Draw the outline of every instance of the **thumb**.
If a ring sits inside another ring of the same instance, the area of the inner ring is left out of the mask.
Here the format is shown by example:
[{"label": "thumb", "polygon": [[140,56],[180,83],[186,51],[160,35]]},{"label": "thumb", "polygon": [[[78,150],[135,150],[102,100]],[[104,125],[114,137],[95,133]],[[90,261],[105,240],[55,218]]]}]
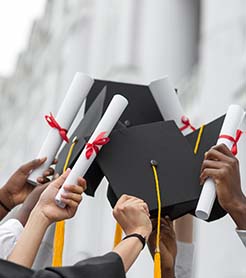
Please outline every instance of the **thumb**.
[{"label": "thumb", "polygon": [[42,165],[46,160],[47,158],[46,157],[39,159],[35,159],[21,166],[19,170],[23,173],[27,175],[28,175],[30,171],[35,169]]},{"label": "thumb", "polygon": [[68,176],[71,171],[72,170],[68,168],[62,175],[52,182],[51,183],[50,185],[58,189],[62,186]]}]

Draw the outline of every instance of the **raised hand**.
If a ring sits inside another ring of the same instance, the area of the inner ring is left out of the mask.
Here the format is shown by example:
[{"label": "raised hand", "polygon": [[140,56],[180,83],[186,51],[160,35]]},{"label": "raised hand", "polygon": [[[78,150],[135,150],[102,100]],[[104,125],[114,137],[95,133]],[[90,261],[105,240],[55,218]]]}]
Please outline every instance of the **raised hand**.
[{"label": "raised hand", "polygon": [[139,233],[147,239],[152,231],[152,225],[149,216],[149,212],[147,204],[142,200],[138,198],[126,195],[122,195],[118,201],[113,211],[113,214],[115,218],[121,226],[126,235],[134,233]]}]

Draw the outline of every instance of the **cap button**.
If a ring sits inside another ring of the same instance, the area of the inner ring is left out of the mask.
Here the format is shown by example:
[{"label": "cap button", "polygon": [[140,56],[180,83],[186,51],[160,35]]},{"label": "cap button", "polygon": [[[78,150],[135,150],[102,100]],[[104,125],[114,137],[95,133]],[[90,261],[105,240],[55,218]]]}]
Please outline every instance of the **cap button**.
[{"label": "cap button", "polygon": [[124,123],[126,127],[129,127],[131,123],[130,122],[129,120],[125,120]]},{"label": "cap button", "polygon": [[156,166],[158,165],[158,162],[156,160],[152,160],[150,161],[151,165]]},{"label": "cap button", "polygon": [[77,143],[78,142],[78,138],[79,137],[75,136],[72,141],[72,143]]}]

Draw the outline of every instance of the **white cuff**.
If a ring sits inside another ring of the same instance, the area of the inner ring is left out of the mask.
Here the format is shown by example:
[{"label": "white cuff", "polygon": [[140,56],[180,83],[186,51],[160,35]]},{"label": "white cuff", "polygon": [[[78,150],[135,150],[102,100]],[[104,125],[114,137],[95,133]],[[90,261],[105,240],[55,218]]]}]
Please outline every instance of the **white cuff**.
[{"label": "white cuff", "polygon": [[180,278],[190,278],[192,273],[193,259],[194,248],[194,244],[187,243],[183,242],[177,241],[177,254],[175,266],[175,277]]},{"label": "white cuff", "polygon": [[24,228],[23,227],[21,223],[16,219],[11,219],[7,221],[0,226],[0,258],[6,259],[10,254],[12,251]]},{"label": "white cuff", "polygon": [[10,219],[4,223],[0,226],[1,229],[5,229],[5,230],[10,232],[11,233],[17,238],[19,238],[20,235],[23,230],[24,229],[22,224],[21,224],[19,220],[15,219]]},{"label": "white cuff", "polygon": [[242,230],[236,229],[236,231],[241,240],[245,246],[246,248],[246,230]]}]

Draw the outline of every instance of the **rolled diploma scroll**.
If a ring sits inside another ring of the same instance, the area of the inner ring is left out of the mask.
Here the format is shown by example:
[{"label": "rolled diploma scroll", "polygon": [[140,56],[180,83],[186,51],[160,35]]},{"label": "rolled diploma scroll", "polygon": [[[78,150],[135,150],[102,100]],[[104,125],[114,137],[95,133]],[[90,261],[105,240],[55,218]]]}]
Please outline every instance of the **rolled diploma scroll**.
[{"label": "rolled diploma scroll", "polygon": [[[168,75],[162,78],[163,79],[156,80],[150,83],[149,87],[152,94],[160,111],[162,115],[165,120],[174,120],[176,124],[179,128],[183,126],[184,125],[181,120],[182,116],[186,115],[185,114],[182,107],[179,99],[178,96],[171,86],[168,79]],[[186,134],[192,131],[187,128],[187,129],[183,130],[183,133]]]},{"label": "rolled diploma scroll", "polygon": [[[117,122],[124,111],[128,104],[127,99],[120,95],[115,95],[109,105],[103,116],[97,126],[95,130],[87,143],[92,143],[97,137],[100,133],[105,132],[104,137],[107,137],[111,132]],[[89,159],[86,158],[86,146],[82,152],[80,156],[68,176],[63,185],[68,184],[66,185],[77,184],[77,180],[79,176],[84,176],[92,163],[96,157],[96,153],[94,151]],[[57,205],[63,208],[66,206],[61,200],[61,194],[65,193],[63,186],[62,186],[55,198]],[[103,147],[98,145],[99,150]]]},{"label": "rolled diploma scroll", "polygon": [[[216,197],[216,190],[214,182],[212,178],[208,178],[205,182],[199,199],[195,213],[197,217],[206,221],[209,217]],[[242,120],[244,113],[243,109],[238,105],[230,105],[229,107],[221,129],[220,135],[227,135],[232,136],[234,139],[236,135],[236,132]],[[233,147],[233,142],[227,139],[223,138],[219,138],[216,145],[224,143],[231,151],[232,145]]]},{"label": "rolled diploma scroll", "polygon": [[[61,127],[68,130],[70,127],[84,100],[89,92],[94,82],[92,78],[82,73],[77,72],[74,77],[60,108],[57,115],[56,120]],[[47,161],[38,168],[33,171],[30,175],[28,179],[28,183],[36,184],[36,179],[40,176],[42,176],[43,172],[49,168],[53,161],[57,152],[62,144],[63,140],[60,135],[58,129],[51,128],[42,146],[37,158],[47,157]]]}]

